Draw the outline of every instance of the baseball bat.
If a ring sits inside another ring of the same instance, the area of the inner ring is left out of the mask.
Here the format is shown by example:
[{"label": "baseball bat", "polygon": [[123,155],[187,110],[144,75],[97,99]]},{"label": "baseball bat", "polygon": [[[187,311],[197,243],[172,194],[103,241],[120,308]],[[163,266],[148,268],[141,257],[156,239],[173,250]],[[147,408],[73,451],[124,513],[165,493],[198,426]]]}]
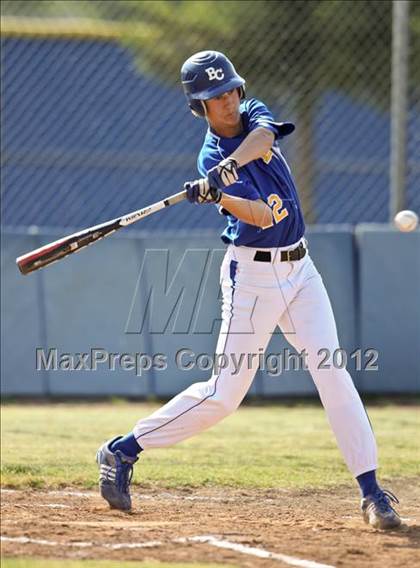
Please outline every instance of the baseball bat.
[{"label": "baseball bat", "polygon": [[20,256],[16,260],[19,269],[22,274],[28,274],[53,263],[69,255],[79,251],[91,244],[103,238],[112,234],[120,229],[136,222],[160,210],[175,204],[186,199],[186,191],[184,190],[144,208],[120,217],[75,233]]}]

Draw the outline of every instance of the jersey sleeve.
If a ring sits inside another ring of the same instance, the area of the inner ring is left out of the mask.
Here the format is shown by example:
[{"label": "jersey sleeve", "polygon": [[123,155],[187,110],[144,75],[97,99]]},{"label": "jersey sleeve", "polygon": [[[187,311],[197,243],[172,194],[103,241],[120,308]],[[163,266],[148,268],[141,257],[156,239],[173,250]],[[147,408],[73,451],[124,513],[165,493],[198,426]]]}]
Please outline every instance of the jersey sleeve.
[{"label": "jersey sleeve", "polygon": [[263,127],[271,131],[275,135],[275,139],[278,140],[292,133],[295,129],[295,125],[290,122],[276,122],[271,112],[264,103],[256,99],[252,99],[246,102],[248,117],[248,128],[249,132],[256,129],[256,128]]}]

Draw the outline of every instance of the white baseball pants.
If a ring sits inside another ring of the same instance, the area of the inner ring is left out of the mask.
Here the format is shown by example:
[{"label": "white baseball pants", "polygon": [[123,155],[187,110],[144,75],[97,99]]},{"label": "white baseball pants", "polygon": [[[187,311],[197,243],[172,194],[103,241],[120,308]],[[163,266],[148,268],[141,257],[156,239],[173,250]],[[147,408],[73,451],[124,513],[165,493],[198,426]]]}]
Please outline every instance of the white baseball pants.
[{"label": "white baseball pants", "polygon": [[363,404],[347,370],[335,368],[319,368],[319,349],[328,349],[330,353],[339,348],[335,320],[324,284],[308,253],[300,261],[280,262],[278,252],[297,245],[281,249],[272,249],[272,262],[255,262],[253,258],[257,248],[229,246],[221,268],[221,282],[223,294],[222,323],[216,353],[226,355],[227,366],[213,373],[209,381],[193,384],[148,417],[139,421],[132,431],[142,449],[170,446],[207,429],[237,409],[251,385],[259,364],[258,357],[253,358],[236,373],[232,353],[238,361],[241,354],[260,353],[265,350],[273,332],[278,325],[291,345],[299,352],[306,350],[308,367],[316,386],[338,444],[350,472],[355,476],[377,468],[377,451],[375,439]]}]

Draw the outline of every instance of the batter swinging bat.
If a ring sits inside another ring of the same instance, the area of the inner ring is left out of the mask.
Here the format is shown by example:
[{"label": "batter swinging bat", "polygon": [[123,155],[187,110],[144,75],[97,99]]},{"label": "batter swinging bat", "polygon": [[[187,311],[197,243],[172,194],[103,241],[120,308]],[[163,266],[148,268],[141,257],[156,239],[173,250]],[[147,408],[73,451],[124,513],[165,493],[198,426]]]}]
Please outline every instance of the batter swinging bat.
[{"label": "batter swinging bat", "polygon": [[164,208],[175,204],[185,199],[187,194],[184,190],[165,199],[121,217],[109,221],[83,230],[48,244],[42,247],[25,254],[17,258],[16,262],[22,274],[27,274],[49,265],[71,254],[79,251],[89,245],[105,237],[126,226],[134,223]]}]

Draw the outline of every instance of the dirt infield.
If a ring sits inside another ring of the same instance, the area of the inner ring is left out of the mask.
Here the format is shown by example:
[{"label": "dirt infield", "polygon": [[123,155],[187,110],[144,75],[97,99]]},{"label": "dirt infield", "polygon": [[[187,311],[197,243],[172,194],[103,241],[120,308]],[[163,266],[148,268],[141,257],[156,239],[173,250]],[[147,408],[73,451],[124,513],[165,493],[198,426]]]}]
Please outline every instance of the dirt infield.
[{"label": "dirt infield", "polygon": [[[399,530],[387,533],[376,531],[365,525],[359,513],[357,489],[344,488],[327,491],[306,491],[207,489],[163,492],[150,490],[140,493],[139,488],[134,488],[134,511],[130,514],[110,510],[95,492],[81,492],[75,489],[45,492],[6,490],[2,492],[2,551],[4,556],[28,556],[64,558],[102,558],[120,560],[155,560],[185,562],[216,562],[246,567],[281,566],[303,559],[325,565],[345,567],[382,567],[420,565],[420,489],[414,481],[392,482],[392,487],[402,502],[400,509],[405,525]],[[291,557],[290,563],[282,554]]]}]

